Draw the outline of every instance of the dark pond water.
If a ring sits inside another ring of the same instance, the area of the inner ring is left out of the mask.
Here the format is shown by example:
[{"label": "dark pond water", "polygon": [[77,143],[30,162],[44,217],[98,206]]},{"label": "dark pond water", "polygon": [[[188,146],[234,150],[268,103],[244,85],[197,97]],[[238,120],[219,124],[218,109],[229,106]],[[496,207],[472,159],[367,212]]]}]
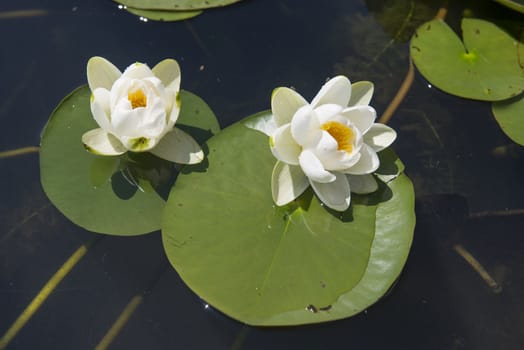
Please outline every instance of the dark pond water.
[{"label": "dark pond water", "polygon": [[[369,309],[353,318],[319,325],[281,328],[257,328],[243,325],[210,308],[184,285],[165,257],[159,233],[127,238],[100,236],[84,256],[10,342],[8,349],[91,349],[99,344],[129,302],[136,302],[137,307],[109,346],[115,349],[524,349],[524,192],[524,153],[499,130],[487,104],[465,101],[439,92],[417,74],[412,88],[389,124],[399,132],[394,148],[404,162],[417,192],[417,225],[411,254],[401,277],[391,293]],[[355,81],[365,79],[374,81],[377,89],[373,104],[380,115],[396,93],[408,68],[408,47],[406,41],[413,26],[400,27],[411,5],[416,7],[414,20],[424,20],[435,14],[439,6],[429,1],[393,1],[335,0],[320,2],[297,0],[246,0],[235,6],[213,10],[187,22],[171,23],[145,22],[121,10],[110,0],[24,0],[1,3],[0,11],[39,10],[30,16],[0,16],[1,47],[0,52],[0,118],[3,133],[0,143],[0,151],[39,144],[39,133],[58,102],[75,87],[86,83],[85,66],[90,56],[102,55],[122,68],[137,60],[153,65],[165,57],[177,58],[182,68],[182,87],[198,94],[210,104],[224,127],[252,113],[268,108],[272,88],[291,85],[310,99],[328,77],[343,73]],[[0,159],[0,335],[5,333],[44,285],[73,252],[96,236],[73,225],[50,204],[41,188],[37,154]],[[524,19],[488,1],[453,2],[447,19],[455,26],[468,4],[473,13],[502,21]],[[457,252],[461,247],[474,256],[493,279],[491,287]]]}]

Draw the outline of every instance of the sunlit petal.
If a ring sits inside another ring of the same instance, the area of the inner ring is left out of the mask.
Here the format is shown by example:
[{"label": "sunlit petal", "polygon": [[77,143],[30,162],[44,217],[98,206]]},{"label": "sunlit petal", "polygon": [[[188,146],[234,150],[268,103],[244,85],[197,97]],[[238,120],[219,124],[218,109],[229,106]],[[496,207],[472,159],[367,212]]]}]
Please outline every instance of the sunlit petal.
[{"label": "sunlit petal", "polygon": [[271,99],[271,107],[274,118],[275,123],[277,126],[281,126],[287,123],[290,123],[295,113],[302,107],[308,104],[306,100],[299,94],[293,90],[285,87],[281,87],[274,90]]},{"label": "sunlit petal", "polygon": [[293,165],[298,165],[299,163],[298,158],[302,150],[302,149],[294,140],[291,133],[291,128],[290,124],[287,124],[277,129],[271,137],[270,140],[271,151],[276,158],[281,161]]},{"label": "sunlit petal", "polygon": [[376,112],[374,108],[369,106],[356,106],[354,107],[349,107],[343,110],[340,114],[345,117],[357,128],[358,128],[361,134],[365,134],[369,130],[373,124],[376,118]]},{"label": "sunlit petal", "polygon": [[378,152],[390,146],[395,140],[397,135],[395,131],[391,128],[383,124],[375,123],[364,136],[364,142],[367,144],[377,152]]},{"label": "sunlit petal", "polygon": [[361,156],[358,162],[350,168],[343,170],[344,173],[358,175],[369,174],[375,171],[379,166],[380,162],[378,157],[376,153],[369,145],[363,144],[360,151]]},{"label": "sunlit petal", "polygon": [[154,75],[152,71],[146,64],[138,62],[137,62],[126,68],[122,75],[124,78],[135,79],[143,79],[148,78],[154,76]]},{"label": "sunlit petal", "polygon": [[300,167],[291,165],[279,161],[278,160],[273,169],[271,182],[273,199],[276,204],[280,206],[287,204],[298,197],[306,190],[309,185],[309,182]]},{"label": "sunlit petal", "polygon": [[166,134],[154,148],[149,151],[159,157],[176,163],[185,164],[193,164],[200,163],[204,158],[204,154],[201,148],[195,140],[189,135],[180,129],[176,128]]},{"label": "sunlit petal", "polygon": [[160,79],[166,89],[171,89],[177,92],[180,88],[181,74],[179,65],[176,60],[172,59],[165,59],[153,67],[152,71],[154,75]]},{"label": "sunlit petal", "polygon": [[119,69],[106,59],[101,57],[96,56],[91,58],[88,62],[87,67],[87,78],[90,89],[93,91],[98,88],[102,88],[110,90],[113,84],[122,74]]},{"label": "sunlit petal", "polygon": [[351,197],[350,186],[346,175],[341,173],[336,173],[336,178],[333,182],[327,183],[320,183],[315,181],[310,178],[310,184],[321,202],[328,207],[337,211],[345,211],[350,206]]},{"label": "sunlit petal", "polygon": [[331,182],[335,180],[335,175],[330,172],[325,170],[320,160],[316,157],[314,153],[308,150],[303,150],[299,157],[299,162],[300,166],[307,177],[314,181],[322,183],[327,183]]},{"label": "sunlit petal", "polygon": [[343,107],[339,105],[333,104],[324,104],[314,109],[318,119],[319,123],[322,124],[327,122],[337,117],[337,116],[343,109]]},{"label": "sunlit petal", "polygon": [[360,81],[352,84],[351,97],[348,106],[369,105],[370,101],[371,101],[374,90],[374,86],[372,82],[366,81]]},{"label": "sunlit petal", "polygon": [[87,132],[82,135],[82,141],[86,149],[90,152],[95,154],[104,155],[119,155],[125,153],[127,149],[117,138],[103,130],[104,129],[98,128],[100,129],[94,129]]},{"label": "sunlit petal", "polygon": [[344,76],[337,76],[329,80],[326,84],[324,84],[311,103],[314,108],[324,104],[336,104],[346,108],[350,100],[351,92],[351,84],[348,78]]},{"label": "sunlit petal", "polygon": [[110,117],[111,113],[110,106],[110,93],[107,89],[103,88],[98,88],[93,91],[91,98],[91,102],[90,105],[91,111],[95,120],[100,127],[107,131],[113,131],[110,123]]},{"label": "sunlit petal", "polygon": [[291,132],[293,137],[298,144],[304,147],[306,147],[315,143],[316,143],[321,136],[321,131],[319,122],[317,117],[315,113],[309,105],[300,108],[294,116],[291,122]]}]

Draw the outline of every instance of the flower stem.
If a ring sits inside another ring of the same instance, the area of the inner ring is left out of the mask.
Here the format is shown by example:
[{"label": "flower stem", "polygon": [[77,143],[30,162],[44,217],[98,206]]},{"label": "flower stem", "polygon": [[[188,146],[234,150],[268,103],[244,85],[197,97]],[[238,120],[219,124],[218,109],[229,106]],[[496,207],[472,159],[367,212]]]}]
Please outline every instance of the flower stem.
[{"label": "flower stem", "polygon": [[[390,120],[397,109],[402,102],[409,91],[411,87],[414,80],[414,66],[410,55],[409,62],[409,67],[405,77],[397,93],[388,106],[378,121],[383,124],[387,124]],[[445,1],[436,14],[435,18],[439,19],[444,20],[447,14],[447,9],[448,1]]]},{"label": "flower stem", "polygon": [[39,147],[33,146],[29,146],[27,147],[23,147],[21,148],[4,151],[0,151],[0,159],[5,158],[34,153],[38,153],[39,151]]}]

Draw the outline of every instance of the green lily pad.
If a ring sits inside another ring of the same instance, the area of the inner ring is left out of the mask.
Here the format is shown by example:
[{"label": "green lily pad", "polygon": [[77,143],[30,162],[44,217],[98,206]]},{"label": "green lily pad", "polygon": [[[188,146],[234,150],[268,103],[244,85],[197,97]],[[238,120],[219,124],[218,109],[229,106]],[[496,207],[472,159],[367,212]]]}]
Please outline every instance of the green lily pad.
[{"label": "green lily pad", "polygon": [[[130,154],[118,157],[109,157],[95,156],[84,149],[81,139],[83,133],[94,128],[98,127],[91,114],[89,100],[91,93],[86,85],[74,91],[61,102],[51,116],[42,133],[40,156],[41,182],[44,190],[51,201],[62,213],[74,223],[90,231],[116,235],[139,235],[160,229],[162,212],[165,205],[165,199],[174,179],[176,172],[173,164],[155,157],[148,153]],[[182,109],[177,126],[191,134],[201,144],[219,130],[218,122],[207,104],[197,96],[187,91],[181,91]]]},{"label": "green lily pad", "polygon": [[152,10],[138,9],[130,7],[124,8],[129,12],[135,15],[139,16],[144,17],[151,20],[160,21],[171,22],[184,20],[192,18],[200,15],[203,11],[198,10],[192,11],[180,11],[158,10]]},{"label": "green lily pad", "polygon": [[492,110],[496,120],[505,134],[515,142],[524,146],[524,94],[514,99],[493,103]]},{"label": "green lily pad", "polygon": [[479,100],[492,101],[504,100],[519,94],[524,90],[524,72],[519,64],[517,55],[518,42],[505,32],[489,22],[476,19],[463,19],[462,28],[464,44],[457,36],[448,25],[439,19],[435,19],[422,25],[416,32],[411,41],[411,54],[418,69],[425,78],[432,84],[448,93],[462,97]]},{"label": "green lily pad", "polygon": [[521,13],[524,13],[524,0],[493,0],[509,8],[517,11]]},{"label": "green lily pad", "polygon": [[344,214],[328,210],[319,202],[311,189],[287,206],[278,207],[273,203],[270,184],[272,170],[276,160],[271,154],[266,135],[246,127],[242,121],[225,129],[208,141],[208,167],[204,173],[181,174],[171,192],[164,213],[162,232],[164,246],[169,260],[188,286],[204,300],[229,316],[251,325],[293,325],[322,322],[348,317],[362,311],[382,297],[397,279],[406,260],[412,240],[415,221],[413,188],[409,179],[402,173],[402,165],[393,152],[386,150],[380,153],[382,161],[381,178],[387,178],[389,183],[382,182],[378,191],[368,196],[352,195],[352,205]]},{"label": "green lily pad", "polygon": [[118,3],[137,9],[164,10],[178,11],[197,10],[225,6],[241,1],[242,0],[113,0]]}]

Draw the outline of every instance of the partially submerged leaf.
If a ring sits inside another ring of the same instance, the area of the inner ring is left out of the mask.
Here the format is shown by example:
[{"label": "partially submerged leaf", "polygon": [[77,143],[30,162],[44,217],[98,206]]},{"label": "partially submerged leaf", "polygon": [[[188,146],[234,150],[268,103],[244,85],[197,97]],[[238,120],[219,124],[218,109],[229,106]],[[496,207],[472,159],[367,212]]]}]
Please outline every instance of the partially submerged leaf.
[{"label": "partially submerged leaf", "polygon": [[492,110],[496,120],[505,134],[515,142],[524,146],[524,96],[522,95],[517,98],[492,104]]},{"label": "partially submerged leaf", "polygon": [[191,11],[180,11],[158,10],[154,10],[138,9],[130,7],[126,7],[126,10],[131,13],[138,16],[144,17],[151,20],[168,22],[179,21],[189,19],[200,15],[203,11],[199,10]]},{"label": "partially submerged leaf", "polygon": [[466,19],[462,20],[463,43],[447,24],[438,18],[422,25],[415,33],[411,41],[411,54],[418,69],[425,78],[433,85],[451,94],[466,98],[489,101],[503,100],[520,94],[524,89],[524,72],[519,64],[517,51],[519,42],[490,22],[476,19]]},{"label": "partially submerged leaf", "polygon": [[[351,316],[365,309],[383,296],[397,278],[406,260],[411,243],[415,221],[413,188],[408,178],[402,173],[402,165],[391,151],[381,159],[386,163],[380,171],[385,176],[390,176],[388,184],[381,182],[378,191],[370,195],[353,195],[350,209],[342,213],[330,211],[323,206],[310,189],[288,205],[279,208],[273,203],[270,180],[275,160],[269,149],[267,136],[245,126],[246,121],[241,121],[227,128],[207,142],[209,166],[204,173],[181,174],[172,190],[164,212],[162,237],[169,260],[189,287],[204,300],[233,318],[252,325],[291,325],[322,322]],[[264,118],[264,114],[258,114],[256,118]]]},{"label": "partially submerged leaf", "polygon": [[119,3],[136,9],[183,11],[190,11],[225,6],[241,1],[242,0],[114,0]]}]

